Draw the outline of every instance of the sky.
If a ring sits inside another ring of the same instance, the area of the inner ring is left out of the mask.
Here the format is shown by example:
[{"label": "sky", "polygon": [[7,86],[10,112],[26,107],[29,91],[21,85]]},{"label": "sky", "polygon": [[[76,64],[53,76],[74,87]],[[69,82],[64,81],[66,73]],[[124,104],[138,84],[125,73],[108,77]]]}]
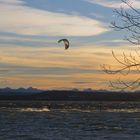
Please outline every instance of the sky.
[{"label": "sky", "polygon": [[[106,64],[112,64],[117,67],[118,65],[113,58],[111,54],[112,49],[119,57],[124,50],[127,54],[135,48],[124,39],[126,32],[123,31],[117,32],[110,28],[110,22],[118,20],[113,10],[122,7],[129,10],[130,9],[119,0],[0,0],[0,88],[7,87],[17,88],[22,87],[33,87],[43,89],[66,89],[77,88],[82,89],[86,88],[99,89],[109,89],[109,80],[113,81],[122,76],[120,75],[108,75],[102,71],[101,65]],[[62,38],[67,38],[70,42],[70,48],[65,51],[63,43],[58,44],[57,41]],[[134,73],[129,75],[126,79],[131,81],[138,74]],[[134,7],[139,8],[140,4],[139,0],[132,0],[134,3]]]}]

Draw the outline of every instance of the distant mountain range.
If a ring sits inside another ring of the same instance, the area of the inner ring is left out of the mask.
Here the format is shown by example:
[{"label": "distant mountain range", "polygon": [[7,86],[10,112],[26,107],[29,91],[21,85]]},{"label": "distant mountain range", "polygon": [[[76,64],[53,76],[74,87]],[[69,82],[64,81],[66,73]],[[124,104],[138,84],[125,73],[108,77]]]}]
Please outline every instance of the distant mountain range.
[{"label": "distant mountain range", "polygon": [[22,94],[26,94],[39,93],[43,92],[45,90],[41,90],[36,88],[28,87],[30,88],[22,88],[14,89],[7,87],[5,88],[0,88],[0,94],[11,94],[11,93],[15,94],[13,93],[17,94],[15,93]]},{"label": "distant mountain range", "polygon": [[[40,93],[46,91],[51,91],[51,90],[43,90],[31,87],[27,88],[22,88],[22,87],[17,89],[13,89],[9,87],[5,87],[7,88],[0,88],[0,94],[6,94],[4,93],[9,94],[13,93],[14,95],[14,93],[17,94],[15,93],[22,94],[27,94],[25,93],[29,94],[36,93]],[[70,89],[58,90],[56,91],[68,91],[77,92],[81,91],[86,92],[110,92],[106,90],[94,90],[90,88],[83,89],[83,90],[75,88],[68,88]],[[53,91],[55,90],[52,90],[52,92]]]}]

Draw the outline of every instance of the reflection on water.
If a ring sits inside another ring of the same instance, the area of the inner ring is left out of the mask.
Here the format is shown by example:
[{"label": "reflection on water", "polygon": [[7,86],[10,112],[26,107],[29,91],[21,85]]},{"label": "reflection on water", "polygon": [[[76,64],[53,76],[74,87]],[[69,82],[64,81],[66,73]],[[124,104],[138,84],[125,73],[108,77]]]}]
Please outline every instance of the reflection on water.
[{"label": "reflection on water", "polygon": [[[103,103],[95,102],[43,102],[38,102],[0,102],[0,140],[140,140],[140,103],[136,102],[101,102]],[[50,107],[50,110],[47,108]]]}]

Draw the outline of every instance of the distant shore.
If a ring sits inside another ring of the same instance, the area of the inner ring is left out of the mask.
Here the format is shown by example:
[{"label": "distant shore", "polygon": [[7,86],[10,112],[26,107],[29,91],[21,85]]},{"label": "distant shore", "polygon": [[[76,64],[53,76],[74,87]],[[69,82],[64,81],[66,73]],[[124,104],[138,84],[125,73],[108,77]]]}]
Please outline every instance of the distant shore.
[{"label": "distant shore", "polygon": [[49,91],[31,92],[16,92],[18,91],[10,92],[11,91],[5,92],[0,92],[0,101],[5,100],[19,100],[36,101],[72,101],[140,101],[140,93],[139,91],[135,92],[122,92],[104,91],[74,91],[68,90],[70,91],[64,90],[51,90]]}]

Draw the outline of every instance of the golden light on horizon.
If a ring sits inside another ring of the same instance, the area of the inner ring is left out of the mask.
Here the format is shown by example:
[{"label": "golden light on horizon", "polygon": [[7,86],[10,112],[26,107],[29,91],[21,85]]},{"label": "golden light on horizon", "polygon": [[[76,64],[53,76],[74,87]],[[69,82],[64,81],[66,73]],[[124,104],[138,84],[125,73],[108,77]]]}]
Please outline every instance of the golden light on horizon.
[{"label": "golden light on horizon", "polygon": [[[4,64],[3,68],[0,70],[9,70],[3,74],[1,71],[1,86],[22,87],[22,86],[26,87],[31,86],[43,89],[58,88],[83,88],[104,89],[108,89],[108,82],[117,80],[118,78],[122,78],[130,81],[138,76],[135,74],[130,74],[127,76],[118,75],[120,76],[112,75],[108,75],[102,71],[101,65],[106,64],[110,64],[118,68],[118,63],[114,59],[111,53],[111,49],[108,48],[95,46],[91,47],[76,48],[70,48],[69,51],[64,51],[62,47],[58,48],[59,47],[42,47],[38,48],[26,47],[7,47],[9,48],[1,47],[1,53],[0,51],[1,60],[0,58],[1,65]],[[118,48],[114,50],[118,56],[122,56],[122,52]],[[130,49],[125,50],[125,48],[124,49],[128,54]]]}]

